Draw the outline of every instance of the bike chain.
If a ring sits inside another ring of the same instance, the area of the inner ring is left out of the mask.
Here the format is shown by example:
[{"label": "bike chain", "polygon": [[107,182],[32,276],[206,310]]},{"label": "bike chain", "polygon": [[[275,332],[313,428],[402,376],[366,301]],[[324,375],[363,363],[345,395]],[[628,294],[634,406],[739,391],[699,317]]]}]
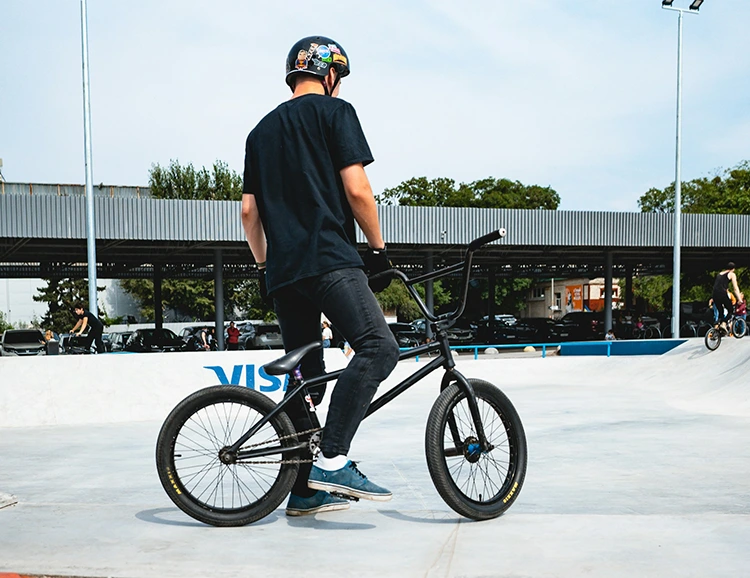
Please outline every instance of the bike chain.
[{"label": "bike chain", "polygon": [[[290,438],[319,432],[323,430],[321,426],[320,428],[314,428],[293,434],[282,436],[272,440],[268,440],[247,446],[242,446],[246,449],[261,446],[273,442],[285,440]],[[239,463],[252,464],[290,464],[313,463],[315,459],[310,459],[308,460],[278,460],[256,461],[241,462]]]}]

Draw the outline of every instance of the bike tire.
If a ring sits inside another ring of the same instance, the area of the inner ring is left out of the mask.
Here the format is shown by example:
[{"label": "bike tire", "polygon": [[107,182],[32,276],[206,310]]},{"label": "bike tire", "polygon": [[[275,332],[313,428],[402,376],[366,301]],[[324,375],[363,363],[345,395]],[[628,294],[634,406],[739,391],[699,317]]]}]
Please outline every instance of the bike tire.
[{"label": "bike tire", "polygon": [[712,327],[707,331],[704,339],[706,347],[711,351],[717,350],[720,345],[721,341],[721,331],[714,327]]},{"label": "bike tire", "polygon": [[646,327],[644,335],[644,339],[652,339],[661,338],[662,334],[658,327],[654,326],[655,325],[651,325]]},{"label": "bike tire", "polygon": [[732,332],[735,338],[741,339],[746,334],[747,330],[747,326],[746,322],[743,318],[737,317],[739,318],[735,318],[732,324]]},{"label": "bike tire", "polygon": [[[297,475],[299,463],[266,463],[270,461],[293,460],[299,458],[299,451],[281,453],[233,464],[225,464],[219,458],[219,450],[230,445],[273,409],[276,404],[263,394],[243,387],[230,385],[209,387],[193,393],[178,404],[167,417],[158,436],[156,447],[156,466],[161,483],[170,499],[185,513],[195,519],[213,526],[243,526],[261,519],[274,511],[289,493]],[[289,447],[298,443],[295,429],[287,415],[280,411],[242,446],[273,444]]]},{"label": "bike tire", "polygon": [[[504,513],[516,500],[524,482],[527,465],[527,445],[524,431],[519,415],[510,401],[497,387],[483,380],[469,379],[475,393],[487,439],[495,447],[489,452],[479,454],[472,446],[477,438],[465,393],[453,382],[440,395],[432,407],[426,426],[425,447],[428,468],[433,482],[442,499],[458,514],[474,520],[494,519]],[[454,441],[454,436],[463,442],[460,449]],[[502,479],[496,482],[489,478],[496,474]]]}]

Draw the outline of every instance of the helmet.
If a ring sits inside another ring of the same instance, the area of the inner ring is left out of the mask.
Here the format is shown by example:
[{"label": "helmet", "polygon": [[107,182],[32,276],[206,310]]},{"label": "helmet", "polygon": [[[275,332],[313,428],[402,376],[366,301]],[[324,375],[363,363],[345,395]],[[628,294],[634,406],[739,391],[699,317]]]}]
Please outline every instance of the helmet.
[{"label": "helmet", "polygon": [[319,36],[310,36],[297,41],[292,47],[286,59],[286,83],[294,90],[295,76],[303,74],[313,75],[322,79],[326,77],[329,66],[334,68],[338,73],[340,79],[350,74],[349,61],[347,55],[343,48],[330,38]]}]

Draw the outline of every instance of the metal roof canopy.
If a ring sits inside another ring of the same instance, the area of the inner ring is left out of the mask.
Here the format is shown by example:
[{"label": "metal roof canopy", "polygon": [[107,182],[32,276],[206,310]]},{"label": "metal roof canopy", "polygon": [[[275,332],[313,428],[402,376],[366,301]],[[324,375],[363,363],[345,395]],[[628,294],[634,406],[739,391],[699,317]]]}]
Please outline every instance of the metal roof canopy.
[{"label": "metal roof canopy", "polygon": [[[391,258],[396,265],[421,270],[431,253],[436,267],[459,261],[469,241],[497,228],[506,227],[508,236],[477,253],[475,259],[480,276],[490,267],[501,277],[590,277],[603,275],[607,252],[613,252],[615,276],[624,276],[626,269],[638,274],[672,272],[672,214],[425,207],[379,206],[379,216]],[[153,277],[153,263],[160,264],[162,278],[212,278],[216,250],[221,248],[224,278],[254,277],[253,261],[240,222],[240,202],[228,201],[159,200],[148,198],[116,198],[101,196],[96,198],[98,275],[102,278]],[[87,277],[85,199],[78,196],[0,194],[0,277]],[[750,265],[750,216],[682,214],[682,268],[685,273],[722,268],[730,259],[740,266]],[[358,240],[364,249],[364,238],[358,230]]]}]

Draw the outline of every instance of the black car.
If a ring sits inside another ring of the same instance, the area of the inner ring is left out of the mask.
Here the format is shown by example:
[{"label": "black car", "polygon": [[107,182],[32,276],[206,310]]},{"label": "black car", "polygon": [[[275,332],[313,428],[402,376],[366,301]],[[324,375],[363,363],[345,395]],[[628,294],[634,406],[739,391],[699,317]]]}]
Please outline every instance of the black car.
[{"label": "black car", "polygon": [[246,350],[253,349],[253,339],[256,334],[255,326],[251,323],[246,323],[239,327],[240,333],[238,337],[238,348],[241,350]]},{"label": "black car", "polygon": [[576,341],[599,340],[603,340],[605,335],[604,312],[597,312],[582,311],[568,313],[561,319],[561,323],[565,328],[569,335],[569,340]]},{"label": "black car", "polygon": [[109,334],[110,338],[110,351],[115,352],[124,351],[129,338],[134,333],[131,331],[127,331],[123,332],[114,332]]},{"label": "black car", "polygon": [[569,332],[567,326],[548,318],[541,317],[539,318],[519,318],[513,327],[519,343],[549,343],[566,341],[569,337]]},{"label": "black car", "polygon": [[125,345],[124,350],[132,352],[152,352],[175,351],[183,351],[185,348],[185,342],[172,331],[165,328],[159,329],[138,329],[132,334]]},{"label": "black car", "polygon": [[400,348],[408,348],[416,346],[420,344],[424,338],[424,334],[417,331],[413,325],[408,323],[389,323],[388,326],[395,338]]}]

